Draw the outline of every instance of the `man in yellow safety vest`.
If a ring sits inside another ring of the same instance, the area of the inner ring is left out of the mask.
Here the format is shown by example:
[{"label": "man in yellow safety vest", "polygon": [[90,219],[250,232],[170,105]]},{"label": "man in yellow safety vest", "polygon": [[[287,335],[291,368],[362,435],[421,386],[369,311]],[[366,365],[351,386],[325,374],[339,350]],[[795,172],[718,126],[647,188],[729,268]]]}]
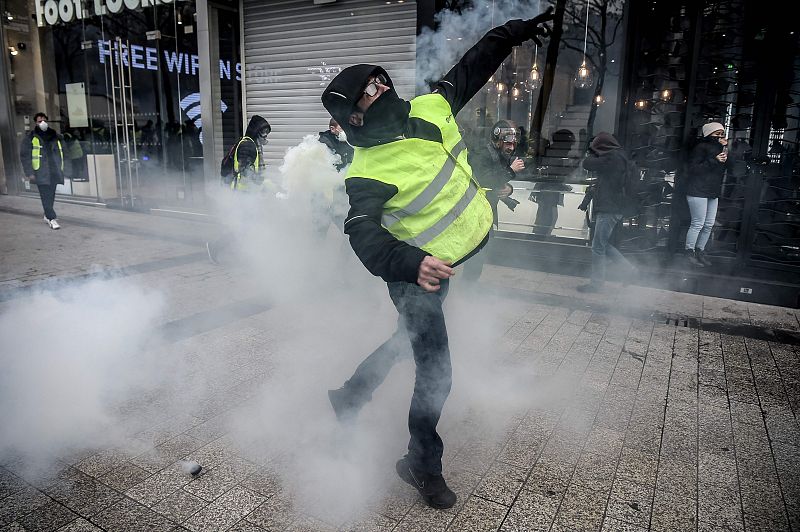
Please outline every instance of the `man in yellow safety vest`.
[{"label": "man in yellow safety vest", "polygon": [[61,137],[47,122],[48,118],[45,113],[40,112],[35,115],[36,126],[31,132],[20,144],[20,158],[25,176],[33,184],[37,186],[44,211],[44,221],[52,230],[60,228],[54,208],[55,193],[57,185],[64,183],[64,147]]},{"label": "man in yellow safety vest", "polygon": [[387,282],[389,294],[399,314],[397,332],[365,360],[343,387],[328,393],[338,419],[352,419],[401,355],[412,351],[416,367],[416,379],[408,419],[410,438],[407,455],[395,464],[400,478],[417,489],[429,507],[451,508],[458,499],[442,477],[443,442],[435,429],[451,386],[451,363],[442,305],[454,267],[471,257],[486,243],[492,222],[492,211],[484,192],[473,178],[466,149],[454,117],[483,86],[516,45],[550,34],[545,22],[553,18],[550,10],[530,20],[513,20],[488,32],[436,85],[432,93],[406,101],[399,97],[387,72],[379,66],[362,64],[346,68],[331,81],[322,96],[323,105],[342,127],[355,150],[345,181],[351,208],[343,227],[357,256],[369,271]]}]

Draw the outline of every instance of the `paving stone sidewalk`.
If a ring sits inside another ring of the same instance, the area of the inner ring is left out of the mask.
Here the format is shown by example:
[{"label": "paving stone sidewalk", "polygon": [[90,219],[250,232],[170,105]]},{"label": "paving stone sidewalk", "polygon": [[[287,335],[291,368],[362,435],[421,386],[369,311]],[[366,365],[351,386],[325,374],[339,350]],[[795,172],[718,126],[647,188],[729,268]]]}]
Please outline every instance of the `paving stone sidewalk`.
[{"label": "paving stone sidewalk", "polygon": [[[501,531],[800,531],[800,342],[793,341],[800,330],[796,310],[634,287],[613,290],[604,296],[583,297],[574,290],[584,279],[487,265],[480,284],[483,295],[475,302],[453,293],[454,308],[492,308],[498,337],[486,363],[531,393],[485,412],[481,398],[455,388],[451,400],[440,425],[445,445],[444,472],[460,499],[455,508],[441,512],[423,506],[415,492],[395,478],[391,466],[359,513],[340,516],[297,497],[286,480],[292,451],[265,448],[259,457],[236,443],[226,423],[237,410],[251,404],[307,329],[303,309],[288,302],[260,302],[245,282],[206,261],[200,245],[218,229],[209,223],[57,203],[64,230],[53,232],[41,222],[36,201],[0,196],[1,247],[0,312],[9,314],[37,288],[53,288],[53,280],[96,278],[100,267],[166,293],[165,328],[178,331],[161,350],[191,372],[214,362],[217,371],[202,402],[190,405],[184,416],[131,433],[138,449],[97,448],[58,457],[56,476],[34,478],[13,456],[4,457],[0,467],[0,530],[121,531],[155,530],[230,531],[292,530]],[[198,460],[205,469],[196,479],[182,473],[175,464],[182,459]],[[319,303],[329,310],[348,308],[339,296]],[[151,408],[172,398],[150,397]],[[497,398],[519,391],[511,387],[496,392]],[[453,345],[454,361],[462,344]]]}]

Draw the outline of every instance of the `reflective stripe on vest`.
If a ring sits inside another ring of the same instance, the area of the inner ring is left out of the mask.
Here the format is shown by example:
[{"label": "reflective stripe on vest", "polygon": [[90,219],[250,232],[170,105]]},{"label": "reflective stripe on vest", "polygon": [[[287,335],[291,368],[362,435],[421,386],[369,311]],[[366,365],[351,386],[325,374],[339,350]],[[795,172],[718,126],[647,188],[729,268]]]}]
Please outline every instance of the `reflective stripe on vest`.
[{"label": "reflective stripe on vest", "polygon": [[234,163],[233,167],[234,171],[234,178],[231,182],[231,189],[240,190],[246,188],[246,185],[242,182],[240,174],[240,166],[238,158],[238,150],[244,140],[248,140],[254,143],[256,150],[256,157],[254,163],[254,171],[258,172],[260,163],[260,154],[258,148],[258,144],[251,138],[247,136],[243,136],[239,141],[234,152]]},{"label": "reflective stripe on vest", "polygon": [[[32,138],[32,167],[34,171],[38,171],[41,167],[42,151],[42,147],[41,140],[35,134]],[[57,144],[60,156],[60,168],[62,172],[64,168],[64,157],[62,144],[59,138],[55,140]]]},{"label": "reflective stripe on vest", "polygon": [[384,204],[381,223],[395,238],[420,248],[441,259],[455,262],[471,253],[487,235],[492,223],[492,211],[483,191],[472,178],[472,171],[467,161],[467,152],[448,102],[440,94],[429,94],[412,99],[410,116],[423,120],[438,127],[442,136],[442,143],[415,138],[404,139],[368,148],[356,148],[347,176],[373,179],[395,186],[398,192]]}]

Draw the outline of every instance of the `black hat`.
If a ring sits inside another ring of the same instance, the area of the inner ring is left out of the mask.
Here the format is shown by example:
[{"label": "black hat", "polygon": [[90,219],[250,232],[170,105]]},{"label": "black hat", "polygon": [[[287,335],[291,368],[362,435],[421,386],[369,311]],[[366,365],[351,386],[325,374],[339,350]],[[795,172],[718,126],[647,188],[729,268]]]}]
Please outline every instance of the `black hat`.
[{"label": "black hat", "polygon": [[352,127],[349,123],[350,116],[354,110],[356,104],[361,98],[369,78],[379,74],[385,76],[387,85],[390,89],[394,89],[393,82],[384,69],[380,66],[365,64],[359,64],[345,68],[332,80],[324,91],[321,98],[324,107],[346,132],[349,138],[352,134]]}]

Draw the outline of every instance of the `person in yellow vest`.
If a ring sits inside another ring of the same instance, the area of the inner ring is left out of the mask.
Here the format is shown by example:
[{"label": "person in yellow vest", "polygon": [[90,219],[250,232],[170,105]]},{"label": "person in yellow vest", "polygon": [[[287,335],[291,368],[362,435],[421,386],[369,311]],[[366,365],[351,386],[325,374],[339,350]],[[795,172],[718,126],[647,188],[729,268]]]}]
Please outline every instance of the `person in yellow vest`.
[{"label": "person in yellow vest", "polygon": [[20,144],[20,158],[25,176],[29,181],[37,186],[44,211],[44,221],[52,229],[60,229],[54,205],[56,186],[64,183],[64,146],[61,137],[47,122],[48,118],[45,113],[40,112],[35,115],[35,127],[31,132]]},{"label": "person in yellow vest", "polygon": [[243,190],[254,184],[260,184],[264,181],[260,174],[261,156],[261,146],[267,143],[267,137],[271,131],[271,127],[267,120],[259,115],[253,115],[250,120],[246,129],[245,135],[240,138],[222,162],[221,172],[224,182],[229,185],[232,190]]},{"label": "person in yellow vest", "polygon": [[[271,127],[268,121],[259,115],[253,115],[248,123],[244,136],[240,137],[221,162],[220,174],[224,185],[234,191],[250,191],[265,190],[273,193],[277,187],[269,180],[265,180],[261,172],[261,146],[267,144],[267,138],[271,131]],[[227,229],[213,241],[206,242],[206,249],[208,257],[211,263],[217,265],[221,264],[228,253],[236,235],[233,230]]]},{"label": "person in yellow vest", "polygon": [[407,101],[400,98],[388,73],[380,66],[361,64],[342,69],[323,92],[322,104],[345,131],[350,144],[356,148],[344,182],[351,207],[343,227],[357,256],[371,273],[387,281],[389,294],[399,314],[397,332],[359,365],[354,375],[339,389],[329,390],[329,399],[339,420],[352,419],[382,381],[397,359],[411,351],[416,367],[416,378],[408,419],[410,438],[407,455],[398,461],[395,468],[401,479],[418,490],[428,506],[445,509],[454,506],[458,496],[447,486],[442,474],[443,443],[436,429],[446,399],[451,387],[451,363],[442,305],[455,267],[479,251],[487,240],[492,222],[492,210],[467,161],[467,152],[454,116],[484,85],[516,45],[550,34],[545,22],[553,18],[550,10],[530,20],[513,20],[488,32],[434,87],[433,92]]}]

